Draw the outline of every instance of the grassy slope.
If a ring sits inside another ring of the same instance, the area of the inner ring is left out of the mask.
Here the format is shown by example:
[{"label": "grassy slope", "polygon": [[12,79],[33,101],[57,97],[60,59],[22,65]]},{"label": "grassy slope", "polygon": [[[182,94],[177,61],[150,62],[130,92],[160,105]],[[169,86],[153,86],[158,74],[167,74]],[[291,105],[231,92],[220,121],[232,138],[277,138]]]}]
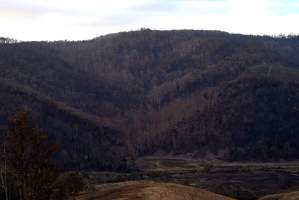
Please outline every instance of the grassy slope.
[{"label": "grassy slope", "polygon": [[93,192],[82,194],[76,200],[86,200],[90,199],[99,200],[115,200],[119,199],[126,200],[188,200],[232,200],[231,198],[223,196],[200,189],[181,185],[175,184],[164,183],[148,182],[123,182],[125,183],[111,184],[100,186]]},{"label": "grassy slope", "polygon": [[260,198],[259,200],[298,200],[299,198],[299,192],[292,192],[288,193],[285,193],[270,195]]}]

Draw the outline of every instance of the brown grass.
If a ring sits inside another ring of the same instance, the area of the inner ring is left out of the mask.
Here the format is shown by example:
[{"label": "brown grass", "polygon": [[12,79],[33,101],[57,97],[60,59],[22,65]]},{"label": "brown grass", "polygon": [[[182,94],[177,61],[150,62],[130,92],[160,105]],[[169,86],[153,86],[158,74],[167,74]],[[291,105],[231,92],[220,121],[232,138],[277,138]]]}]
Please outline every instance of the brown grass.
[{"label": "brown grass", "polygon": [[299,200],[299,192],[292,192],[288,193],[285,193],[270,195],[264,197],[259,199],[260,200]]},{"label": "brown grass", "polygon": [[96,191],[83,193],[76,199],[78,200],[231,200],[233,199],[223,196],[204,190],[192,187],[185,186],[176,184],[165,183],[147,182],[123,182],[123,183],[100,185],[94,190]]}]

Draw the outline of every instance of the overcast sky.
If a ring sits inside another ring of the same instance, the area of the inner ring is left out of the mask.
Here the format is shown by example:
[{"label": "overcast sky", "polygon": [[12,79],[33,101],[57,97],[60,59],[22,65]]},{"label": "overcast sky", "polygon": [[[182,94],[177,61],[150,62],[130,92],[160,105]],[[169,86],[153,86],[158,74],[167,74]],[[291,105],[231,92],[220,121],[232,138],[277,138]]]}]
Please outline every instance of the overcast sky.
[{"label": "overcast sky", "polygon": [[299,0],[0,0],[0,36],[9,37],[21,40],[77,40],[88,39],[105,34],[110,33],[140,29],[141,27],[146,28],[166,30],[171,29],[189,29],[220,30],[234,33],[253,34],[266,34],[270,35],[287,34],[291,33],[295,34],[299,34]]}]

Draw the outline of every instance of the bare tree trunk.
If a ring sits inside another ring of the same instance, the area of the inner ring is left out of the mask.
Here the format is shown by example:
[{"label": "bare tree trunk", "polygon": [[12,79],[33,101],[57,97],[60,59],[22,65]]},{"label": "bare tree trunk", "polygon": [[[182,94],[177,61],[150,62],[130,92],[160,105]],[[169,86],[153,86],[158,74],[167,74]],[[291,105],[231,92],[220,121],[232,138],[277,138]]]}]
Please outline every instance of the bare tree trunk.
[{"label": "bare tree trunk", "polygon": [[5,190],[5,199],[8,200],[9,200],[8,191],[7,175],[7,163],[6,152],[6,148],[4,143],[4,151],[5,155],[4,166],[4,176]]},{"label": "bare tree trunk", "polygon": [[3,188],[5,195],[5,200],[9,200],[8,188],[7,177],[7,163],[6,146],[5,142],[4,140],[3,147],[3,162],[1,168],[1,187]]}]

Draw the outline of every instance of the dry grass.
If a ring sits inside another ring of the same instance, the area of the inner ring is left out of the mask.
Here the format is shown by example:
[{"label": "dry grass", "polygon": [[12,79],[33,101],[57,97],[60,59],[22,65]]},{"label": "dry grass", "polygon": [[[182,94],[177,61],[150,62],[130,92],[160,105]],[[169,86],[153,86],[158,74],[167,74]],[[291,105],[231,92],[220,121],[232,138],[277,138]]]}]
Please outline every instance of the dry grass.
[{"label": "dry grass", "polygon": [[192,187],[175,184],[150,182],[146,182],[126,182],[114,184],[110,184],[102,185],[98,186],[93,192],[83,193],[76,200],[231,200],[233,199],[223,196],[204,190]]},{"label": "dry grass", "polygon": [[260,200],[299,200],[299,192],[292,192],[288,193],[285,193],[270,195],[264,197],[259,199]]}]

